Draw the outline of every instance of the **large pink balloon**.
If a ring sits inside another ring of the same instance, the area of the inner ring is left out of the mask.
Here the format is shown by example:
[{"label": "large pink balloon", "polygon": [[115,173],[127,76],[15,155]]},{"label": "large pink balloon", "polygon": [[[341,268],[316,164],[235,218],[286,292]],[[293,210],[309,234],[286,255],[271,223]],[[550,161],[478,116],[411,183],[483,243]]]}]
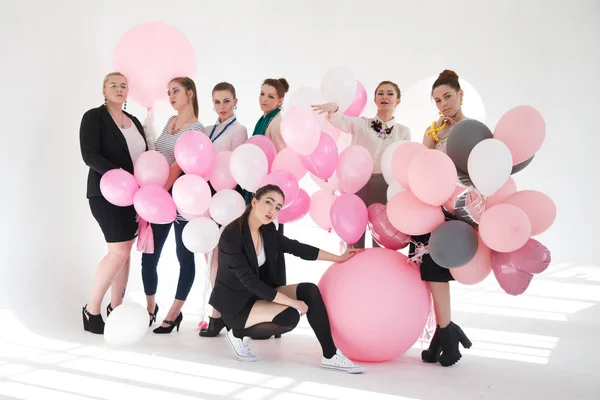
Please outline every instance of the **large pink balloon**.
[{"label": "large pink balloon", "polygon": [[377,362],[388,361],[398,357],[407,351],[416,342],[423,330],[427,319],[429,307],[429,293],[425,284],[421,279],[418,267],[409,261],[405,255],[391,250],[374,248],[365,250],[344,263],[330,265],[318,284],[328,312],[333,337],[336,345],[349,358],[359,361]]},{"label": "large pink balloon", "polygon": [[273,142],[269,138],[264,135],[256,135],[249,138],[245,143],[253,144],[259,147],[265,154],[267,158],[268,166],[270,172],[274,160],[277,154],[276,148]]},{"label": "large pink balloon", "polygon": [[302,218],[307,215],[310,209],[311,201],[310,197],[304,189],[299,189],[297,196],[293,202],[286,208],[282,209],[279,214],[278,219],[279,223],[283,224],[293,222]]},{"label": "large pink balloon", "polygon": [[402,186],[409,187],[409,167],[413,160],[419,153],[424,152],[429,149],[421,143],[413,142],[408,142],[397,147],[392,156],[392,171],[395,178]]},{"label": "large pink balloon", "polygon": [[352,117],[357,117],[361,115],[365,108],[367,101],[367,94],[365,88],[361,82],[357,80],[357,87],[355,97],[353,102],[343,113],[344,115]]},{"label": "large pink balloon", "polygon": [[339,156],[338,165],[336,169],[337,175],[340,183],[339,187],[347,193],[356,193],[365,186],[371,177],[373,169],[373,160],[369,152],[365,147],[358,145],[352,145],[341,152]]},{"label": "large pink balloon", "polygon": [[277,186],[282,190],[285,196],[284,203],[284,208],[290,206],[296,199],[298,195],[299,191],[299,186],[298,182],[296,178],[291,172],[285,171],[273,171],[264,178],[261,182],[260,187],[270,184]]},{"label": "large pink balloon", "polygon": [[321,133],[321,137],[318,145],[315,151],[311,155],[303,157],[303,164],[310,173],[322,180],[326,180],[331,177],[337,166],[338,162],[338,152],[337,147],[332,137],[325,133]]},{"label": "large pink balloon", "polygon": [[517,250],[525,244],[531,235],[531,223],[526,213],[516,206],[509,204],[501,204],[490,208],[483,213],[479,225],[479,230],[480,236],[483,241],[489,248],[498,252],[511,252]]},{"label": "large pink balloon", "polygon": [[293,107],[282,117],[281,124],[281,134],[287,146],[291,148],[299,154],[307,156],[314,152],[319,142],[321,130],[319,121],[316,115],[308,105],[304,107]]},{"label": "large pink balloon", "polygon": [[113,57],[113,70],[122,72],[127,78],[129,86],[129,97],[146,108],[152,108],[155,101],[166,99],[167,86],[171,79],[178,76],[185,76],[194,78],[196,73],[196,56],[194,48],[186,36],[173,26],[160,22],[148,22],[136,26],[126,32],[117,44]]},{"label": "large pink balloon", "polygon": [[332,204],[330,211],[330,218],[332,227],[336,233],[345,243],[352,244],[356,243],[364,233],[368,222],[368,214],[367,209],[363,201],[357,196],[353,194],[343,194],[335,199]]},{"label": "large pink balloon", "polygon": [[237,184],[230,171],[230,160],[232,152],[230,151],[222,151],[217,154],[215,160],[214,164],[209,176],[209,181],[216,192],[225,189],[231,189],[235,188]]},{"label": "large pink balloon", "polygon": [[518,106],[506,112],[499,120],[494,131],[494,138],[503,142],[509,149],[512,155],[513,165],[518,164],[532,157],[541,147],[545,138],[546,130],[546,125],[542,114],[534,108],[529,106]]},{"label": "large pink balloon", "polygon": [[151,150],[152,151],[147,151],[141,154],[136,161],[134,168],[134,175],[141,187],[148,184],[156,184],[163,187],[167,182],[169,174],[169,164],[165,157],[159,152]]},{"label": "large pink balloon", "polygon": [[174,150],[176,160],[180,168],[187,174],[192,174],[207,178],[214,164],[215,156],[214,147],[210,139],[204,133],[197,131],[191,130],[185,132],[177,139]]},{"label": "large pink balloon", "polygon": [[271,168],[271,171],[287,171],[293,173],[299,183],[306,174],[307,172],[303,162],[303,157],[296,153],[293,149],[287,147],[283,149],[276,155]]},{"label": "large pink balloon", "polygon": [[393,250],[398,250],[407,246],[411,241],[411,237],[397,230],[390,222],[387,215],[387,207],[379,202],[368,206],[368,225],[371,231],[373,238],[380,246]]},{"label": "large pink balloon", "polygon": [[141,218],[151,223],[158,224],[165,224],[173,222],[176,218],[176,206],[171,196],[162,186],[151,184],[140,188],[135,194],[133,203],[136,211]]},{"label": "large pink balloon", "polygon": [[486,207],[490,208],[495,205],[503,203],[506,198],[513,194],[517,192],[517,187],[515,181],[510,176],[503,186],[491,196],[486,197]]},{"label": "large pink balloon", "polygon": [[173,199],[178,209],[189,215],[202,215],[209,208],[211,199],[211,193],[207,182],[201,177],[194,175],[183,175],[176,180],[172,188]]},{"label": "large pink balloon", "polygon": [[320,227],[326,231],[331,232],[332,226],[331,227],[330,213],[331,207],[335,197],[330,191],[322,190],[316,192],[311,196],[311,200],[309,213],[314,222]]},{"label": "large pink balloon", "polygon": [[113,169],[106,172],[102,177],[100,181],[100,190],[105,199],[112,204],[123,207],[132,205],[134,201],[134,196],[139,187],[138,183],[134,176],[128,172],[122,169]]},{"label": "large pink balloon", "polygon": [[417,154],[409,166],[408,176],[409,186],[415,196],[425,203],[435,206],[440,206],[450,198],[456,186],[456,182],[458,177],[456,168],[452,160],[444,153],[438,150],[428,149]]},{"label": "large pink balloon", "polygon": [[534,236],[542,233],[548,229],[554,222],[556,217],[556,206],[552,199],[545,194],[541,192],[533,190],[523,190],[515,193],[506,198],[503,202],[505,204],[511,204],[517,206],[526,213],[531,223],[531,235]]},{"label": "large pink balloon", "polygon": [[432,206],[423,202],[416,197],[410,190],[406,190],[395,195],[387,204],[387,211],[388,217],[393,226],[401,232],[411,235],[422,235],[432,232],[438,227],[446,221],[441,207]]},{"label": "large pink balloon", "polygon": [[457,282],[467,285],[473,285],[482,281],[488,277],[492,270],[491,251],[483,242],[478,235],[478,244],[477,251],[473,259],[466,264],[460,267],[450,269],[451,274]]}]

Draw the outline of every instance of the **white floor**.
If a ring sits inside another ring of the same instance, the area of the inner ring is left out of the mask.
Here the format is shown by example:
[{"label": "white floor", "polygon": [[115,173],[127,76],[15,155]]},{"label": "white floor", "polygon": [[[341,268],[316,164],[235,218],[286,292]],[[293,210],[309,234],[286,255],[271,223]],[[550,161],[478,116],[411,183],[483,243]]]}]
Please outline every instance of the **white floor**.
[{"label": "white floor", "polygon": [[[402,399],[600,399],[600,354],[598,342],[600,327],[600,267],[554,263],[543,275],[536,277],[525,295],[513,297],[503,293],[492,276],[484,283],[471,287],[453,284],[454,313],[453,320],[461,325],[474,343],[472,349],[463,351],[463,359],[450,369],[420,362],[420,343],[392,363],[370,364],[365,375],[349,375],[319,369],[320,348],[304,318],[297,329],[279,340],[251,341],[251,349],[259,358],[258,363],[242,363],[232,357],[222,334],[217,338],[199,338],[197,327],[204,276],[204,264],[199,256],[196,283],[184,310],[184,320],[181,331],[162,336],[148,332],[141,342],[126,348],[112,347],[104,342],[103,337],[84,332],[81,327],[80,304],[72,304],[71,309],[57,310],[49,303],[47,318],[32,320],[24,310],[30,305],[0,309],[0,399],[128,399],[136,397],[147,399],[332,400],[361,399],[383,400]],[[159,299],[162,319],[172,299],[177,276],[173,247],[167,246],[160,270]],[[286,227],[286,234],[334,251],[337,244],[334,236],[298,225]],[[308,264],[290,258],[288,282],[309,281],[317,282],[327,265],[323,263]],[[128,301],[143,302],[137,255],[133,262]]]}]

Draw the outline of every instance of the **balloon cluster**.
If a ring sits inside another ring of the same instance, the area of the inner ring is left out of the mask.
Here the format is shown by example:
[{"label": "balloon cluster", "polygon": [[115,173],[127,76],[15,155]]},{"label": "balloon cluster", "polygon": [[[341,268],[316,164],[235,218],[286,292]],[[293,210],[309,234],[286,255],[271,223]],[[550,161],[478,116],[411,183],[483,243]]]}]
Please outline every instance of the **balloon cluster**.
[{"label": "balloon cluster", "polygon": [[439,266],[452,269],[453,278],[468,285],[480,282],[493,270],[500,285],[507,293],[516,295],[524,292],[534,274],[542,272],[550,262],[550,251],[530,237],[546,231],[554,222],[556,215],[555,203],[546,194],[533,190],[518,190],[511,175],[520,171],[530,164],[535,154],[540,148],[545,137],[545,125],[542,115],[530,106],[519,106],[508,111],[500,119],[493,133],[487,126],[477,120],[463,120],[453,127],[447,142],[447,153],[429,149],[418,143],[400,143],[390,150],[394,154],[383,157],[382,168],[387,179],[395,179],[394,185],[401,185],[389,199],[386,212],[391,225],[404,234],[414,236],[431,234],[425,249]]}]

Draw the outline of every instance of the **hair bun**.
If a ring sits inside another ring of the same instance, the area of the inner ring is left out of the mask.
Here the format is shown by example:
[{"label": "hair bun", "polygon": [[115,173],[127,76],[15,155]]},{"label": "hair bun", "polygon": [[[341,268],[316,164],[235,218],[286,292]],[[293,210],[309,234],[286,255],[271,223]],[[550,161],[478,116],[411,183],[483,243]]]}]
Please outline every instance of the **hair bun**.
[{"label": "hair bun", "polygon": [[439,74],[438,79],[447,78],[452,78],[458,80],[459,78],[459,77],[454,71],[446,69]]},{"label": "hair bun", "polygon": [[287,93],[289,89],[289,84],[285,78],[279,78],[278,80],[283,86],[285,90],[285,93]]}]

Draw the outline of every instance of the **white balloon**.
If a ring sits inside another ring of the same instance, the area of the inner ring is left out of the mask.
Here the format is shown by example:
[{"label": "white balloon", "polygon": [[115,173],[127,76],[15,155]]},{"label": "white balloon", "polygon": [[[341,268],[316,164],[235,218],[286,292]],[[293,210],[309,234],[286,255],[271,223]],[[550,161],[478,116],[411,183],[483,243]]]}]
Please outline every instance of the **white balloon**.
[{"label": "white balloon", "polygon": [[409,142],[404,140],[400,140],[389,145],[384,151],[382,155],[381,162],[381,170],[384,178],[387,184],[391,185],[395,182],[397,182],[394,176],[392,169],[392,161],[393,155],[396,149],[401,145]]},{"label": "white balloon", "polygon": [[265,154],[260,147],[249,143],[244,143],[236,148],[232,153],[230,159],[230,169],[232,176],[241,187],[251,192],[257,191],[262,180],[268,174],[268,162]]},{"label": "white balloon", "polygon": [[[301,87],[293,91],[284,98],[288,105],[283,108],[283,117],[287,111],[293,107],[304,107],[322,104],[327,102],[318,88],[306,86],[305,87]],[[315,113],[316,115],[322,130],[326,129],[327,115],[325,113],[320,115]]]},{"label": "white balloon", "polygon": [[210,215],[214,221],[221,225],[226,225],[243,214],[246,207],[244,198],[236,191],[231,189],[225,189],[218,192],[212,197],[209,209]]},{"label": "white balloon", "polygon": [[353,73],[345,67],[337,66],[329,70],[322,79],[321,86],[321,91],[324,98],[328,101],[335,102],[339,106],[339,110],[343,112],[352,104],[355,98],[357,87],[357,82]]},{"label": "white balloon", "polygon": [[104,329],[104,339],[107,343],[115,345],[128,345],[136,343],[144,336],[148,329],[148,314],[146,309],[142,306],[136,303],[123,303],[111,312],[106,321]]},{"label": "white balloon", "polygon": [[406,188],[396,181],[394,181],[388,186],[387,193],[387,199],[388,201],[397,194],[406,190]]},{"label": "white balloon", "polygon": [[198,217],[188,222],[184,228],[182,234],[182,239],[183,243],[188,250],[194,253],[206,253],[217,246],[220,236],[220,231],[218,226],[212,219],[204,217]]},{"label": "white balloon", "polygon": [[496,139],[491,138],[481,141],[474,147],[469,155],[467,169],[471,180],[476,188],[485,196],[491,196],[503,186],[511,175],[512,167],[512,156],[510,151],[504,143]]}]

